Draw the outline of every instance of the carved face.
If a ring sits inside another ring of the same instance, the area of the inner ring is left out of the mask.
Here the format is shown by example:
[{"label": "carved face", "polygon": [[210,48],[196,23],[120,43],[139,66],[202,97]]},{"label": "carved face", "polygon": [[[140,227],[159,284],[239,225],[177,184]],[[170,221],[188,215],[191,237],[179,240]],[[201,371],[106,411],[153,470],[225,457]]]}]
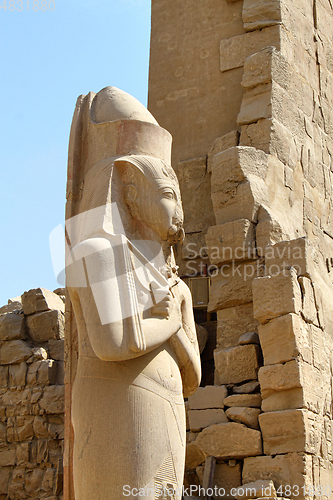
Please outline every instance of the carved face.
[{"label": "carved face", "polygon": [[167,241],[172,244],[183,240],[184,233],[183,230],[183,213],[181,203],[179,188],[172,179],[167,180],[157,179],[149,180],[140,175],[135,185],[128,186],[128,193],[127,200],[130,201],[129,205],[132,215],[143,222],[149,227],[155,231],[163,241]]}]

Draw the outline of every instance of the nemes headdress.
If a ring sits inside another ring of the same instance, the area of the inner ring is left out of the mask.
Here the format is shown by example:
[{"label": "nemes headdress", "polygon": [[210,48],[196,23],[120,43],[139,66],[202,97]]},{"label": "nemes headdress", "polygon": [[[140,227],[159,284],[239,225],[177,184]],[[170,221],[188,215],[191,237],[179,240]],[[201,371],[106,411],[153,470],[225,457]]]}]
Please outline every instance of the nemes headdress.
[{"label": "nemes headdress", "polygon": [[[106,87],[96,94],[91,92],[87,95],[78,97],[71,128],[68,165],[67,204],[66,219],[113,201],[118,202],[121,212],[121,200],[117,198],[119,191],[113,165],[122,162],[130,163],[150,180],[157,179],[169,181],[178,185],[176,176],[171,166],[171,146],[172,138],[169,132],[160,127],[149,111],[135,98],[123,91],[115,87]],[[105,226],[104,218],[101,225]]]}]

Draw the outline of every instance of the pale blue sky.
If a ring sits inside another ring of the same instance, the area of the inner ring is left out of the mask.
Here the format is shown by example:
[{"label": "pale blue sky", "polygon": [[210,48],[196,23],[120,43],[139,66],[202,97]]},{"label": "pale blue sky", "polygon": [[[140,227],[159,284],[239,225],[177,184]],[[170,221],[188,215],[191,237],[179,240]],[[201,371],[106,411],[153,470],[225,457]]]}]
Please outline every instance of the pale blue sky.
[{"label": "pale blue sky", "polygon": [[0,306],[7,303],[8,298],[18,295],[31,288],[42,287],[52,290],[58,286],[53,273],[48,241],[51,230],[63,221],[64,214],[68,139],[72,116],[77,97],[90,91],[96,92],[109,84],[118,87],[133,95],[146,105],[147,101],[150,26],[150,0],[64,0],[44,1],[42,6],[48,10],[41,11],[42,2],[33,1],[25,2],[6,0],[7,10],[0,8],[1,71],[0,92],[1,180],[0,184],[1,216],[0,276]]}]

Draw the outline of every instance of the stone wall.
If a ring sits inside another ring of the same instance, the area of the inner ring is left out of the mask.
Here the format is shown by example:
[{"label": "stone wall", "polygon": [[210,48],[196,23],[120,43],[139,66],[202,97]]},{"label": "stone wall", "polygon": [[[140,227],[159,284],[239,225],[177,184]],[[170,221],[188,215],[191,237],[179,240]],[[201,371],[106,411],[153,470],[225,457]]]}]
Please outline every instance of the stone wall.
[{"label": "stone wall", "polygon": [[189,424],[186,484],[203,482],[202,465],[210,454],[218,459],[215,484],[236,486],[259,480],[272,479],[281,496],[309,497],[316,496],[332,497],[333,483],[332,428],[332,356],[333,316],[332,257],[333,253],[332,210],[333,79],[332,40],[333,4],[328,0],[268,0],[206,0],[202,2],[175,0],[171,6],[163,0],[153,0],[149,108],[161,125],[172,133],[174,140],[173,160],[179,176],[184,202],[186,240],[178,255],[182,275],[203,276],[203,271],[211,277],[209,310],[217,313],[217,346],[215,352],[215,383],[220,391],[219,401],[212,399],[199,407],[188,401]]},{"label": "stone wall", "polygon": [[40,288],[27,291],[20,297],[9,300],[8,304],[0,308],[0,452],[0,500],[39,499],[58,500],[62,499],[62,462],[64,431],[64,387],[63,382],[64,344],[64,289],[58,289],[55,293]]}]

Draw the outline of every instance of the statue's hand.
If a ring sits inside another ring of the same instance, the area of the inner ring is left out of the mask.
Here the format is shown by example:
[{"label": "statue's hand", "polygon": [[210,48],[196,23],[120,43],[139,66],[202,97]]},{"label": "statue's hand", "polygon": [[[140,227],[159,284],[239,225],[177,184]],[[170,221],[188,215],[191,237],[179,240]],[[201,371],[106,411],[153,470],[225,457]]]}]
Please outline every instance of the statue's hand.
[{"label": "statue's hand", "polygon": [[[156,317],[160,317],[169,319],[173,309],[174,309],[173,300],[174,300],[172,296],[170,291],[168,291],[168,292],[161,300],[157,302],[152,306],[151,311],[152,315]],[[152,283],[152,289],[153,287],[154,283],[153,285]],[[154,289],[153,288],[153,292],[154,294]],[[156,298],[156,293],[155,295]]]}]

